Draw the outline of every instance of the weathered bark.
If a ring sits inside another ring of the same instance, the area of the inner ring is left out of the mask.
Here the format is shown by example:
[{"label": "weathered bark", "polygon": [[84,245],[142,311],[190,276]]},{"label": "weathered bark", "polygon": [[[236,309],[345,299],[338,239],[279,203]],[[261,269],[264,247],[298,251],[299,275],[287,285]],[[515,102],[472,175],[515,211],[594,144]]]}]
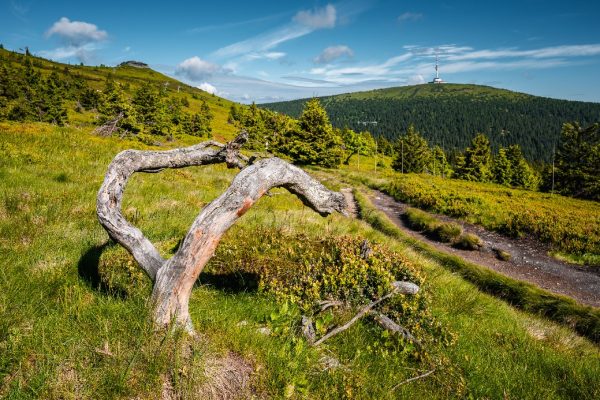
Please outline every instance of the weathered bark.
[{"label": "weathered bark", "polygon": [[[225,146],[213,141],[206,142],[191,147],[166,151],[140,151],[128,150],[118,154],[110,165],[97,199],[97,212],[99,221],[113,239],[125,247],[154,282],[152,298],[154,322],[160,326],[166,326],[173,322],[192,330],[188,307],[191,290],[200,273],[213,254],[223,234],[259,199],[271,188],[283,187],[295,194],[309,207],[324,216],[336,211],[345,213],[346,203],[343,195],[329,190],[302,170],[278,158],[263,159],[244,167],[246,159],[237,151],[248,138],[245,133]],[[135,172],[157,172],[165,168],[178,168],[224,162],[229,166],[243,168],[224,193],[205,207],[196,218],[178,250],[172,258],[164,260],[149,240],[122,216],[121,207],[122,196],[129,177]]]}]

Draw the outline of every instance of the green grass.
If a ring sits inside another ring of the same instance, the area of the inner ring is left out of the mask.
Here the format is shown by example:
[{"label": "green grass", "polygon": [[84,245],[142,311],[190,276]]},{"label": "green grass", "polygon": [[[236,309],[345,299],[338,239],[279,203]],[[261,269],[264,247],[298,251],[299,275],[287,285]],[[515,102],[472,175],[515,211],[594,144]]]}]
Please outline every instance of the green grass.
[{"label": "green grass", "polygon": [[[208,93],[148,68],[139,68],[130,66],[112,67],[68,65],[32,56],[34,68],[39,71],[45,77],[55,71],[61,76],[65,75],[66,68],[71,76],[80,76],[90,88],[98,90],[104,90],[106,80],[110,77],[116,82],[121,84],[126,94],[131,98],[136,89],[145,83],[150,83],[156,86],[166,87],[166,95],[178,99],[188,98],[189,106],[184,106],[183,110],[189,113],[198,112],[203,101],[207,102],[214,116],[212,123],[215,141],[229,141],[238,133],[236,128],[232,125],[227,123],[229,109],[233,102]],[[68,113],[69,125],[86,129],[94,125],[97,117],[95,112],[90,111],[76,112],[76,102],[68,99],[65,103]],[[13,60],[14,53],[4,49],[0,49],[0,58],[14,67],[22,67],[22,61]],[[156,141],[165,141],[165,138],[156,137]],[[186,138],[180,138],[181,142],[186,142]]]},{"label": "green grass", "polygon": [[484,267],[465,261],[459,257],[441,252],[426,244],[408,237],[390,221],[385,215],[374,208],[363,194],[355,189],[355,197],[359,205],[361,217],[375,228],[388,235],[404,242],[411,246],[416,250],[436,260],[450,270],[457,273],[484,291],[494,295],[521,309],[541,315],[573,328],[596,343],[600,343],[600,309],[581,305],[574,300],[566,297],[553,294],[528,283],[516,280]]},{"label": "green grass", "polygon": [[[282,398],[287,393],[293,398],[498,398],[568,398],[591,399],[600,397],[599,348],[572,331],[533,314],[518,311],[447,270],[445,261],[415,250],[405,242],[385,236],[363,222],[336,215],[324,219],[304,207],[298,199],[281,189],[258,202],[222,239],[223,250],[234,249],[248,255],[248,263],[260,256],[249,237],[261,229],[305,236],[311,240],[346,235],[360,236],[400,253],[418,268],[423,278],[422,290],[431,299],[427,309],[456,338],[453,346],[427,346],[436,357],[436,372],[427,378],[389,390],[399,382],[422,373],[431,366],[403,354],[385,352],[385,340],[367,319],[329,341],[323,349],[309,348],[301,338],[292,320],[282,323],[289,331],[284,335],[264,336],[256,331],[275,315],[285,314],[274,296],[246,285],[235,288],[221,286],[207,274],[193,292],[189,308],[200,336],[193,341],[176,333],[154,332],[148,319],[149,282],[132,267],[128,281],[107,273],[105,267],[117,264],[119,250],[111,246],[95,215],[95,197],[111,158],[124,148],[148,148],[139,142],[95,137],[86,129],[52,127],[41,124],[0,124],[0,397],[9,399],[110,398],[159,399],[165,380],[189,398],[206,379],[203,372],[206,363],[231,353],[239,355],[254,367],[253,383],[256,396]],[[167,255],[185,233],[201,207],[227,187],[235,172],[219,166],[164,171],[159,174],[135,174],[127,188],[123,204],[124,213]],[[288,244],[275,242],[273,268],[290,262]],[[338,358],[344,367],[324,372],[319,360],[326,355]],[[194,139],[184,138],[163,147],[185,145]],[[220,271],[218,256],[210,267],[213,274]],[[327,184],[335,188],[341,184],[334,176]],[[130,290],[132,281],[139,284],[138,290]]]},{"label": "green grass", "polygon": [[600,266],[600,203],[544,193],[508,188],[497,184],[472,182],[415,174],[401,174],[388,171],[376,173],[371,169],[367,174],[351,171],[343,172],[345,178],[383,191],[397,199],[418,208],[460,219],[512,237],[530,235],[550,245],[552,253],[569,261],[595,267]]},{"label": "green grass", "polygon": [[411,229],[423,232],[436,240],[447,243],[453,243],[462,235],[462,227],[455,223],[445,223],[433,216],[419,209],[409,207],[403,216],[406,220]]}]

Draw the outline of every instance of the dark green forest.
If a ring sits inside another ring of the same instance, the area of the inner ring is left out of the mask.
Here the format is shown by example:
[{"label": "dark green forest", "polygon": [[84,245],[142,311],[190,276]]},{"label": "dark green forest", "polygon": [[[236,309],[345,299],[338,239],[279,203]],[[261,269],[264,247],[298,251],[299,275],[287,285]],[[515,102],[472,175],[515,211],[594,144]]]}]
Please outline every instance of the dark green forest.
[{"label": "dark green forest", "polygon": [[[483,133],[489,138],[494,151],[513,144],[518,144],[529,161],[551,162],[554,148],[558,141],[563,123],[577,120],[583,127],[600,121],[600,104],[538,97],[484,86],[472,85],[445,84],[441,85],[419,85],[324,97],[319,98],[327,112],[334,127],[342,128],[346,126],[356,131],[368,130],[375,136],[383,136],[389,139],[395,139],[405,132],[412,123],[431,145],[440,145],[446,152],[460,151],[469,146],[471,139],[478,133]],[[259,106],[295,117],[299,116],[307,99],[265,104]]]}]

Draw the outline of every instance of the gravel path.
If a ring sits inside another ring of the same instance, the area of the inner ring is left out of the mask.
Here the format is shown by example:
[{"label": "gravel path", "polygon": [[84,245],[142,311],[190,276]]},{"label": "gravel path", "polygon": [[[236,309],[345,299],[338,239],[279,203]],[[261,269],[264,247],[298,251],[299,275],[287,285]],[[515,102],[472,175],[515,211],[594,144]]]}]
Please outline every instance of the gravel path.
[{"label": "gravel path", "polygon": [[[460,250],[446,244],[435,241],[420,233],[409,229],[401,216],[408,206],[377,190],[371,200],[374,205],[383,212],[403,231],[410,236],[426,243],[443,252],[453,254],[473,263],[492,269],[510,277],[529,282],[554,293],[568,296],[583,304],[600,307],[600,276],[597,271],[588,268],[575,266],[555,259],[548,255],[548,247],[538,241],[531,238],[514,239],[506,237],[494,232],[488,231],[481,227],[442,215],[434,215],[439,219],[460,224],[465,232],[473,233],[480,237],[484,243],[483,249],[479,251]],[[508,262],[497,259],[492,249],[501,249],[511,254],[511,258]]]}]

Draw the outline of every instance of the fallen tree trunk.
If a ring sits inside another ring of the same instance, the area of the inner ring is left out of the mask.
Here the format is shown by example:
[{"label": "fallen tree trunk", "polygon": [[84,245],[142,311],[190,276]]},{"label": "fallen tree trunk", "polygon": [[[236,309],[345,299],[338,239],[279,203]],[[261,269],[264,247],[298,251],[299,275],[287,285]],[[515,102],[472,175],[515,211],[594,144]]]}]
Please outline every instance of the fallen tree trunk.
[{"label": "fallen tree trunk", "polygon": [[[167,151],[141,151],[129,150],[119,153],[111,163],[97,197],[97,213],[100,222],[112,238],[128,250],[140,266],[154,282],[152,297],[153,319],[158,326],[167,326],[173,323],[194,332],[187,307],[192,288],[202,270],[212,256],[223,234],[258,200],[273,187],[283,187],[296,195],[308,206],[323,216],[337,211],[345,214],[347,206],[343,195],[329,190],[302,170],[278,158],[262,159],[246,166],[247,158],[239,153],[240,146],[248,139],[245,132],[226,145],[211,141],[205,142],[195,146]],[[241,170],[224,193],[202,209],[173,257],[167,260],[163,259],[155,247],[140,230],[129,223],[122,215],[121,206],[124,189],[129,178],[134,172],[157,172],[165,168],[178,168],[211,164],[225,163],[230,167],[237,167]]]}]

